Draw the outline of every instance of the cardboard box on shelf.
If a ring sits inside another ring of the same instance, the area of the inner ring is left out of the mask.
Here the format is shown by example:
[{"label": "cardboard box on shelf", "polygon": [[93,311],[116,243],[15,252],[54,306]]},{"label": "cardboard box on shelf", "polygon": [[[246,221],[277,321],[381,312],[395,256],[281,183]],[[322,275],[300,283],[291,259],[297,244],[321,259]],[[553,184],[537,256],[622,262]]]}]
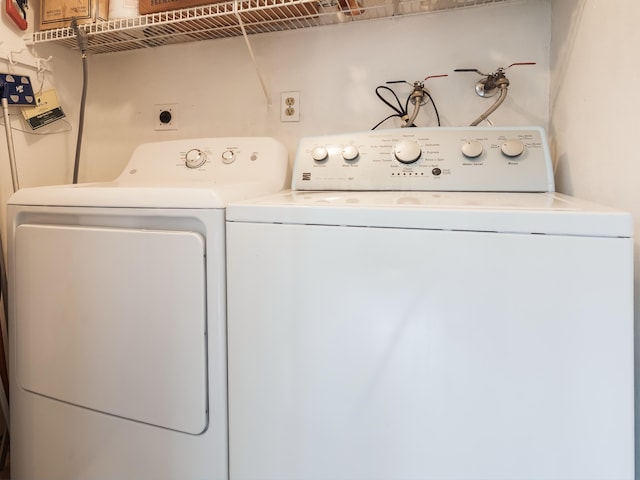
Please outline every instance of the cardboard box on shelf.
[{"label": "cardboard box on shelf", "polygon": [[40,0],[40,9],[39,30],[45,30],[70,26],[72,17],[76,17],[78,24],[93,23],[99,21],[105,21],[108,19],[109,7],[109,0]]},{"label": "cardboard box on shelf", "polygon": [[[314,16],[318,14],[318,4],[317,0],[310,0],[302,3],[298,3],[294,6],[280,5],[271,5],[267,8],[258,8],[241,14],[244,21],[249,23],[259,21],[283,20],[302,15]],[[218,3],[222,3],[230,0],[139,0],[139,10],[141,15],[214,4]],[[246,8],[255,7],[258,3],[254,0],[252,1],[244,0],[240,4]]]},{"label": "cardboard box on shelf", "polygon": [[208,5],[216,3],[221,3],[226,0],[139,0],[139,10],[141,15],[161,12],[186,8]]}]

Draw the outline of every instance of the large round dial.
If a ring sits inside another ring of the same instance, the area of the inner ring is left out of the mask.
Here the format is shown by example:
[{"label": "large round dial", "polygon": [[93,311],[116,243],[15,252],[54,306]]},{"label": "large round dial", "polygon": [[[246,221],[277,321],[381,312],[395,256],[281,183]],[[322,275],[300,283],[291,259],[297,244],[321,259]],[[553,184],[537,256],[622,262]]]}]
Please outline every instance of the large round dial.
[{"label": "large round dial", "polygon": [[185,159],[185,165],[189,168],[197,168],[203,165],[206,161],[207,157],[206,153],[199,149],[195,148],[186,152]]},{"label": "large round dial", "polygon": [[420,158],[421,154],[421,147],[417,142],[408,140],[404,140],[397,143],[394,147],[394,155],[397,160],[402,163],[406,164],[410,164],[416,162]]},{"label": "large round dial", "polygon": [[524,151],[524,147],[523,143],[519,140],[506,140],[501,146],[501,150],[504,155],[508,157],[517,157],[521,155]]}]

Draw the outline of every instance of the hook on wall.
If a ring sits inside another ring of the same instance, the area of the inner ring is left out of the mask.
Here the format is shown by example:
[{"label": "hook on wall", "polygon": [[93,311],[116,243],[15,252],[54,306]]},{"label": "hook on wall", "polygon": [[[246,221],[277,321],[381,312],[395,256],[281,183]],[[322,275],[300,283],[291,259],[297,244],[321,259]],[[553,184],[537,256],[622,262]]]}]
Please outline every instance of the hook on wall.
[{"label": "hook on wall", "polygon": [[50,56],[47,58],[34,57],[35,63],[36,68],[38,72],[38,73],[50,70],[48,63],[52,60],[53,56]]},{"label": "hook on wall", "polygon": [[[52,70],[50,63],[53,57],[51,55],[47,58],[42,58],[30,55],[21,55],[25,49],[21,48],[20,50],[0,51],[0,60],[3,60],[7,62],[12,66],[22,65],[36,69],[39,73]],[[0,41],[0,47],[4,42]]]},{"label": "hook on wall", "polygon": [[17,51],[10,51],[7,59],[10,64],[14,66],[18,65],[18,60],[15,60],[13,56],[15,55],[13,54],[19,54],[23,52],[24,50],[24,48],[21,49]]}]

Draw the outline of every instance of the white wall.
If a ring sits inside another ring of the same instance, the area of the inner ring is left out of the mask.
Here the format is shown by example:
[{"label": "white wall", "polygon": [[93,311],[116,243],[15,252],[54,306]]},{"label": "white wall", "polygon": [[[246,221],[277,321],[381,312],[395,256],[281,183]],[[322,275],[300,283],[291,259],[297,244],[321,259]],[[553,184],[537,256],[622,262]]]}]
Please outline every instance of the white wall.
[{"label": "white wall", "polygon": [[[91,56],[89,70],[90,80],[80,181],[110,180],[118,175],[136,144],[144,141],[205,136],[272,135],[284,142],[293,156],[299,136],[369,129],[391,112],[375,97],[374,88],[389,80],[405,79],[412,82],[428,75],[447,73],[449,77],[429,80],[427,84],[435,99],[444,125],[465,125],[473,120],[493,102],[477,96],[473,89],[477,76],[470,73],[453,73],[454,68],[474,67],[487,71],[519,61],[536,61],[536,66],[515,67],[507,72],[512,88],[506,102],[491,118],[497,124],[534,124],[546,127],[548,123],[548,83],[550,26],[548,1],[528,0],[424,15],[251,36],[251,42],[274,103],[272,109],[268,108],[256,73],[242,38],[231,38],[121,53]],[[73,112],[80,96],[78,81],[81,75],[79,53],[54,52],[56,62],[53,84],[62,91],[63,104]],[[157,132],[152,129],[153,105],[163,103],[177,103],[179,107],[179,130]],[[281,91],[296,90],[301,91],[301,121],[297,123],[280,123],[278,104]],[[69,175],[74,152],[59,150],[50,159],[51,179],[59,180],[61,171]],[[435,125],[435,117],[428,106],[419,118],[418,125]],[[42,183],[43,178],[24,173],[24,186]],[[406,95],[411,91],[409,86],[397,88],[399,94]],[[49,54],[49,48],[39,47],[40,55]]]},{"label": "white wall", "polygon": [[[633,212],[636,231],[640,231],[640,167],[635,152],[640,104],[640,65],[637,61],[640,32],[633,20],[640,18],[640,2],[633,0],[524,0],[507,3],[417,16],[252,36],[251,41],[275,105],[269,110],[242,39],[237,38],[164,47],[148,50],[90,57],[90,83],[80,181],[110,180],[120,172],[138,142],[197,136],[271,135],[285,142],[292,156],[299,136],[368,129],[389,113],[375,96],[374,89],[386,81],[398,79],[413,81],[432,74],[449,73],[449,78],[430,80],[427,84],[437,103],[444,125],[466,125],[491,103],[473,94],[474,75],[452,73],[455,67],[475,67],[487,71],[519,61],[537,61],[535,67],[515,67],[507,73],[512,85],[505,104],[491,118],[495,124],[534,124],[549,127],[557,169],[557,190]],[[39,46],[37,55],[53,55],[54,73],[46,75],[45,88],[56,87],[73,131],[44,137],[14,131],[22,186],[62,183],[71,181],[81,84],[81,63],[77,52],[54,46]],[[158,133],[152,129],[152,110],[155,103],[179,103],[179,131]],[[280,91],[300,90],[302,115],[300,123],[280,123],[277,105]],[[0,22],[0,50],[25,47],[21,33],[2,14]],[[11,186],[4,138],[0,142],[0,199],[4,205]],[[427,107],[417,124],[435,125],[433,112]],[[66,124],[58,124],[40,133],[67,129]],[[25,128],[15,110],[14,128]],[[12,71],[8,65],[0,63],[0,71]],[[30,74],[37,84],[33,70],[18,69]],[[636,278],[640,264],[636,253]],[[640,314],[636,311],[636,324],[640,326]]]},{"label": "white wall", "polygon": [[[637,60],[640,43],[640,31],[637,27],[637,21],[640,17],[640,3],[636,0],[553,0],[552,5],[551,123],[551,136],[557,163],[557,187],[560,191],[632,212],[634,217],[635,243],[635,289],[636,309],[635,316],[636,332],[640,332],[640,262],[639,258],[640,242],[637,238],[640,228],[640,158],[635,144],[640,132],[638,113],[640,109],[640,64]],[[640,445],[638,430],[640,409],[636,400],[636,446]],[[636,379],[639,371],[638,334],[636,334]],[[636,454],[636,478],[640,478],[640,460]],[[636,380],[636,398],[640,383]]]},{"label": "white wall", "polygon": [[[31,130],[23,120],[20,109],[12,106],[10,111],[18,168],[18,175],[21,187],[47,184],[64,183],[71,180],[71,171],[75,149],[78,112],[78,101],[80,97],[82,76],[81,64],[78,53],[68,49],[49,45],[36,48],[28,45],[24,37],[34,31],[36,11],[39,7],[39,1],[29,2],[27,31],[20,30],[4,13],[4,4],[0,16],[0,73],[16,73],[28,75],[36,92],[41,88],[47,89],[55,87],[67,116],[65,120],[35,131]],[[11,179],[5,135],[3,130],[0,141],[0,203],[3,207],[12,190]],[[41,75],[34,68],[20,64],[14,66],[2,58],[5,53],[18,52],[14,57],[19,60],[29,61],[36,57],[46,58],[53,54],[53,59],[49,66],[54,70]]]},{"label": "white wall", "polygon": [[[403,79],[413,81],[432,74],[449,73],[449,78],[431,80],[427,83],[439,107],[444,125],[466,125],[488,106],[488,101],[473,94],[473,74],[453,74],[454,67],[475,67],[486,71],[518,61],[537,61],[535,67],[516,67],[507,73],[511,81],[510,97],[492,118],[495,124],[535,124],[549,127],[557,168],[557,190],[633,212],[636,232],[640,231],[640,166],[635,152],[640,104],[640,65],[637,61],[640,36],[636,21],[640,16],[640,3],[635,0],[526,0],[419,16],[254,36],[250,38],[275,103],[283,90],[301,91],[301,123],[279,123],[277,106],[268,109],[242,39],[228,39],[90,57],[89,97],[80,181],[109,180],[119,173],[136,143],[191,136],[272,135],[286,143],[292,155],[299,136],[368,129],[389,113],[374,95],[374,88],[388,80]],[[73,132],[38,137],[14,131],[22,186],[69,182],[71,178],[80,93],[81,65],[77,52],[55,47],[39,46],[39,56],[54,55],[54,72],[46,76],[45,87],[56,87]],[[157,132],[152,129],[152,106],[157,103],[179,103],[180,129],[175,132]],[[0,50],[23,47],[22,35],[2,14],[0,24]],[[11,186],[4,138],[0,142],[0,200],[6,201]],[[419,119],[419,125],[435,125],[430,108]],[[636,299],[640,299],[638,275],[640,263],[636,252]],[[17,116],[12,121],[14,127],[25,128]],[[67,129],[63,123],[46,131]],[[0,72],[11,68],[0,62]],[[636,324],[640,326],[640,314],[636,311]]]}]

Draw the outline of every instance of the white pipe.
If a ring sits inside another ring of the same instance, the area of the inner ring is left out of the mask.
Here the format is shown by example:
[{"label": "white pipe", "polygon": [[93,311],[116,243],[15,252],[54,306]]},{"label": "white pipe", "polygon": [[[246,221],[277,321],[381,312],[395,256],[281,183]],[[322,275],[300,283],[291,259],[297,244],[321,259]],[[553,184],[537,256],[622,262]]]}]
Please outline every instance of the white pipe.
[{"label": "white pipe", "polygon": [[[5,313],[8,300],[6,292],[7,292],[6,286],[7,282],[6,273],[6,263],[4,260],[4,251],[1,244],[1,234],[0,236],[0,267],[2,270],[2,277],[0,281],[2,281],[1,298],[2,313],[0,316],[0,333],[2,337],[3,346],[6,357],[8,360],[8,332],[7,319]],[[8,101],[3,92],[1,101],[6,134],[13,188],[14,192],[18,190],[19,186],[12,133],[9,115],[9,110]],[[0,408],[3,414],[7,428],[9,428],[10,421],[8,392],[4,390],[4,386],[0,381]],[[6,360],[7,374],[9,370],[9,364]]]},{"label": "white pipe", "polygon": [[5,130],[6,134],[8,150],[10,162],[10,166],[13,188],[14,193],[19,190],[19,185],[16,162],[15,157],[15,152],[9,116],[8,102],[7,98],[3,97],[1,101],[5,126]]},{"label": "white pipe", "polygon": [[245,28],[243,20],[241,14],[239,13],[238,0],[235,0],[233,4],[233,11],[235,15],[242,33],[245,43],[247,47],[254,66],[256,70],[263,92],[265,96],[268,108],[272,108],[272,101],[264,79],[256,59],[247,34]]}]

